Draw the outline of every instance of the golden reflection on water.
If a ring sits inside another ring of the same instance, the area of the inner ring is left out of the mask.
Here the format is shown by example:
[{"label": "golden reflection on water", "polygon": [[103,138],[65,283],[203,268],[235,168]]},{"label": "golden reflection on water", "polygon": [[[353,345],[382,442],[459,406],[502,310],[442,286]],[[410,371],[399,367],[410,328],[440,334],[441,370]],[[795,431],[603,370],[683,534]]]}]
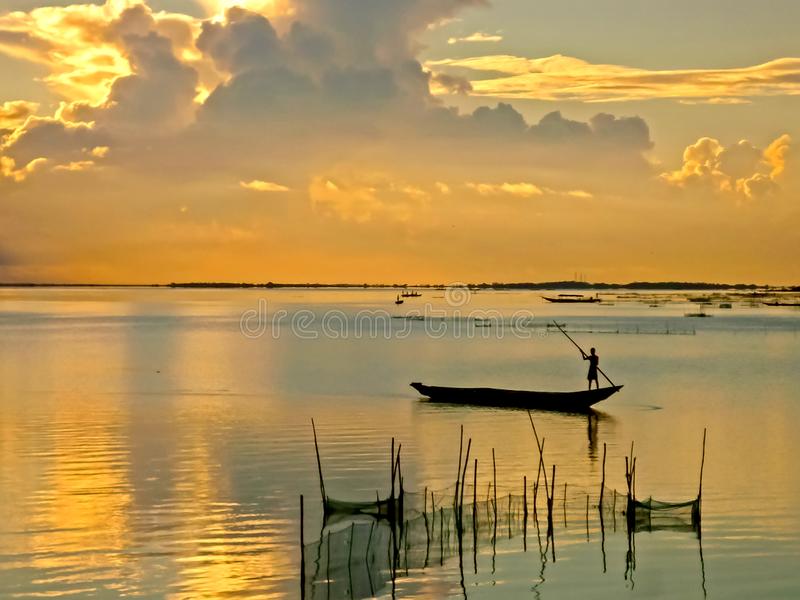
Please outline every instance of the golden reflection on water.
[{"label": "golden reflection on water", "polygon": [[[10,540],[20,562],[40,572],[30,581],[33,587],[46,587],[55,581],[74,593],[101,572],[109,580],[122,579],[126,561],[122,553],[130,537],[131,486],[128,481],[128,449],[120,427],[122,423],[118,413],[106,412],[107,421],[94,414],[77,411],[68,405],[52,407],[51,421],[39,421],[36,434],[27,429],[27,423],[7,421],[17,433],[10,448],[3,449],[4,482],[16,482],[4,503],[9,511],[4,522],[14,528]],[[16,465],[13,456],[21,459]]]}]

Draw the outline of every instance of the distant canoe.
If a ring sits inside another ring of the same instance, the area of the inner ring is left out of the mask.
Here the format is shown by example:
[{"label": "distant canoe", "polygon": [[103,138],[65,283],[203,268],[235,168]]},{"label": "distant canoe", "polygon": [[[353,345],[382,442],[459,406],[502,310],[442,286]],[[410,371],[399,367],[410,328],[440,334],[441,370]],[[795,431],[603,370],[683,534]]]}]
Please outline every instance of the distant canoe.
[{"label": "distant canoe", "polygon": [[784,302],[776,301],[774,302],[765,302],[762,304],[769,306],[783,306],[796,307],[800,307],[800,302]]},{"label": "distant canoe", "polygon": [[572,392],[547,392],[483,388],[469,388],[430,386],[415,382],[409,384],[422,395],[428,397],[430,401],[435,402],[476,405],[483,406],[525,408],[569,412],[588,412],[591,406],[610,397],[621,389],[623,385]]},{"label": "distant canoe", "polygon": [[600,299],[596,297],[570,296],[562,296],[554,297],[542,296],[546,301],[553,303],[596,303],[600,302]]}]

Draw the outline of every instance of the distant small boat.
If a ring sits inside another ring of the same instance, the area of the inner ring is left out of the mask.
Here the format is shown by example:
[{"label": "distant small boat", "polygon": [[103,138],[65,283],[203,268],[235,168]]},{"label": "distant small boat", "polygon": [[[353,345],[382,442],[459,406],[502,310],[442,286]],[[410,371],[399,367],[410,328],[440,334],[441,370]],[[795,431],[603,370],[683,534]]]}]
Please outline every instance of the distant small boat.
[{"label": "distant small boat", "polygon": [[414,297],[421,297],[421,293],[414,290],[410,290],[412,291],[405,291],[401,293],[401,297],[405,298]]},{"label": "distant small boat", "polygon": [[404,302],[404,300],[398,295],[395,301],[395,304],[398,305],[403,304]]},{"label": "distant small boat", "polygon": [[422,395],[428,397],[431,402],[438,402],[484,406],[537,409],[564,412],[588,412],[591,406],[606,399],[622,389],[622,385],[572,392],[548,392],[484,388],[470,388],[430,386],[417,382],[409,384]]},{"label": "distant small boat", "polygon": [[685,313],[684,316],[687,317],[702,318],[714,316],[707,313],[700,311],[702,312],[689,313]]},{"label": "distant small boat", "polygon": [[800,306],[800,302],[787,302],[775,301],[773,302],[763,302],[764,305],[771,306],[781,306],[796,307]]},{"label": "distant small boat", "polygon": [[561,294],[556,297],[542,296],[546,301],[553,303],[597,303],[601,301],[598,297],[588,297],[580,295],[570,294]]},{"label": "distant small boat", "polygon": [[732,308],[732,304],[731,303],[723,302],[724,303],[720,303],[719,308],[724,309],[730,309]]}]

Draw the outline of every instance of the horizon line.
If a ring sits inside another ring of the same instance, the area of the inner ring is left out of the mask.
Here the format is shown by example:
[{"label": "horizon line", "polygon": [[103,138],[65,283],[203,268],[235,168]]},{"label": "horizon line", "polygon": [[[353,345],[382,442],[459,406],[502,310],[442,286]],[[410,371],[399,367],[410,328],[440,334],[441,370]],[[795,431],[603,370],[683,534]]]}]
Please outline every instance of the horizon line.
[{"label": "horizon line", "polygon": [[117,287],[198,289],[231,288],[339,288],[383,289],[464,287],[490,289],[696,289],[712,290],[717,289],[772,289],[778,291],[800,291],[800,284],[790,284],[724,283],[701,281],[655,280],[657,281],[638,280],[625,283],[593,282],[573,280],[552,280],[537,282],[470,282],[432,283],[361,283],[343,282],[333,283],[313,282],[293,283],[271,282],[197,281],[158,283],[112,283],[66,282],[0,282],[0,288],[31,288],[36,287],[53,288],[57,287],[70,288]]}]

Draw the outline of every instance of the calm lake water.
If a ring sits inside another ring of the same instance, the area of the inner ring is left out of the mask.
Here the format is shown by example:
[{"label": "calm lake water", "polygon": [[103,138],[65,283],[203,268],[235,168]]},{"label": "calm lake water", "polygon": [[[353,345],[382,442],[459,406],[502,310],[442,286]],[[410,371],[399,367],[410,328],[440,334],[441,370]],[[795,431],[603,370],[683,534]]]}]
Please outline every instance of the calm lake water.
[{"label": "calm lake water", "polygon": [[[705,308],[714,318],[686,318],[698,309],[681,294],[660,296],[664,302],[605,296],[613,305],[548,305],[534,292],[480,292],[467,298],[431,289],[397,307],[391,290],[197,290],[191,289],[0,289],[0,597],[289,598],[300,597],[299,494],[305,495],[305,542],[319,540],[322,514],[310,418],[316,422],[328,495],[339,498],[368,500],[388,493],[391,436],[402,442],[405,487],[413,491],[452,486],[458,461],[459,425],[472,440],[472,457],[479,459],[479,490],[489,482],[492,448],[496,451],[498,490],[521,493],[523,476],[536,478],[537,455],[526,412],[436,405],[420,401],[409,382],[571,391],[585,387],[585,363],[564,336],[543,327],[551,319],[566,323],[580,345],[597,347],[605,373],[626,388],[598,406],[597,417],[534,413],[548,461],[557,464],[555,555],[542,559],[535,529],[482,545],[461,572],[459,557],[397,574],[396,597],[545,598],[594,597],[794,598],[800,596],[800,435],[800,310],[748,304],[733,297],[733,309]],[[620,523],[601,532],[596,509],[586,514],[586,493],[596,503],[605,443],[607,485],[624,490],[624,457],[635,440],[638,495],[665,500],[688,500],[697,494],[702,428],[708,428],[702,511],[702,547],[696,533],[676,529],[635,534],[635,571],[627,571],[628,540]],[[307,573],[314,597],[328,597],[323,574]],[[417,312],[427,314],[428,320],[395,318]],[[475,327],[475,315],[491,322],[492,327]],[[393,593],[390,585],[374,590],[381,597]]]}]

